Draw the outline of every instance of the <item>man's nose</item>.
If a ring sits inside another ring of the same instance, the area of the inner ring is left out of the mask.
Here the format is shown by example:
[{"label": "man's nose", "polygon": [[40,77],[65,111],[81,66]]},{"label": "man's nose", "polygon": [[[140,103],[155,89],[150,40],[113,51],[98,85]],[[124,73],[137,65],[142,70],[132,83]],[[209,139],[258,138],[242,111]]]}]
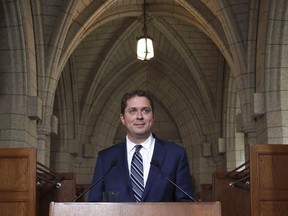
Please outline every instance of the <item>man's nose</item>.
[{"label": "man's nose", "polygon": [[143,117],[142,111],[140,110],[138,110],[136,115],[138,116],[135,116],[139,119],[142,119]]}]

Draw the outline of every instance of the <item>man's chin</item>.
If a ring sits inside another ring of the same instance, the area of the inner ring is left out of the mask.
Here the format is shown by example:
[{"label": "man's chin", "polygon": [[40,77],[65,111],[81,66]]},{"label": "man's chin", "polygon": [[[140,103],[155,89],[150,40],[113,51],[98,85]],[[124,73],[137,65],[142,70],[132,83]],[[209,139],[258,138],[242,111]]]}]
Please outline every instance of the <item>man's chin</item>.
[{"label": "man's chin", "polygon": [[138,131],[137,132],[136,131],[134,135],[139,138],[145,138],[149,136],[151,134],[146,131],[141,131],[143,132]]}]

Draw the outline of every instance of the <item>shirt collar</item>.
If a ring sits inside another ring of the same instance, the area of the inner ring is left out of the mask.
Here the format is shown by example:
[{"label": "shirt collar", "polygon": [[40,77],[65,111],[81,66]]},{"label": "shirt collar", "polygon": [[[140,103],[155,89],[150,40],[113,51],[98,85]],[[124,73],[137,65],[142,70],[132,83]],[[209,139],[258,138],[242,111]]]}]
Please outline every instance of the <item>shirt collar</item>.
[{"label": "shirt collar", "polygon": [[[155,139],[152,134],[152,132],[149,137],[143,142],[139,144],[140,145],[142,145],[142,149],[148,150],[149,151],[152,147],[154,142],[152,141]],[[127,150],[128,153],[132,151],[134,151],[135,144],[136,145],[139,145],[137,144],[134,143],[130,140],[129,140],[128,136],[126,136],[126,140]]]}]

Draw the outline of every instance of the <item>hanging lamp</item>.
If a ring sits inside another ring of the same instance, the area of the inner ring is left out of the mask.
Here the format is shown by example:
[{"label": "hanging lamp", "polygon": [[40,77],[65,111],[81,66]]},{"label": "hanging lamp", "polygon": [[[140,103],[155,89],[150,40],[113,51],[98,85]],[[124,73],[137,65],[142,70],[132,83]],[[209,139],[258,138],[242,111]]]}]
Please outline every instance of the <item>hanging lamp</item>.
[{"label": "hanging lamp", "polygon": [[147,32],[146,21],[146,0],[144,0],[143,9],[144,16],[144,20],[143,33],[144,35],[137,38],[137,58],[144,61],[148,60],[154,57],[154,52],[153,43],[152,39],[148,36]]}]

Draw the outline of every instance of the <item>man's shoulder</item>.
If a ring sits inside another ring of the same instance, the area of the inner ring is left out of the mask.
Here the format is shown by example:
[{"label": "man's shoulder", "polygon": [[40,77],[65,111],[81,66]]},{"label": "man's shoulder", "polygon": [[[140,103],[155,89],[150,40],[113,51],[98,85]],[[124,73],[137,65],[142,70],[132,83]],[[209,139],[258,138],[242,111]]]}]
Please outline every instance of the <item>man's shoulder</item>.
[{"label": "man's shoulder", "polygon": [[158,145],[162,145],[164,147],[171,149],[175,149],[184,150],[184,147],[183,147],[177,143],[176,143],[173,141],[158,139],[160,138],[155,137],[155,144]]},{"label": "man's shoulder", "polygon": [[113,145],[104,149],[100,151],[99,150],[99,154],[107,154],[118,151],[122,148],[125,148],[125,141],[115,144],[113,144]]}]

